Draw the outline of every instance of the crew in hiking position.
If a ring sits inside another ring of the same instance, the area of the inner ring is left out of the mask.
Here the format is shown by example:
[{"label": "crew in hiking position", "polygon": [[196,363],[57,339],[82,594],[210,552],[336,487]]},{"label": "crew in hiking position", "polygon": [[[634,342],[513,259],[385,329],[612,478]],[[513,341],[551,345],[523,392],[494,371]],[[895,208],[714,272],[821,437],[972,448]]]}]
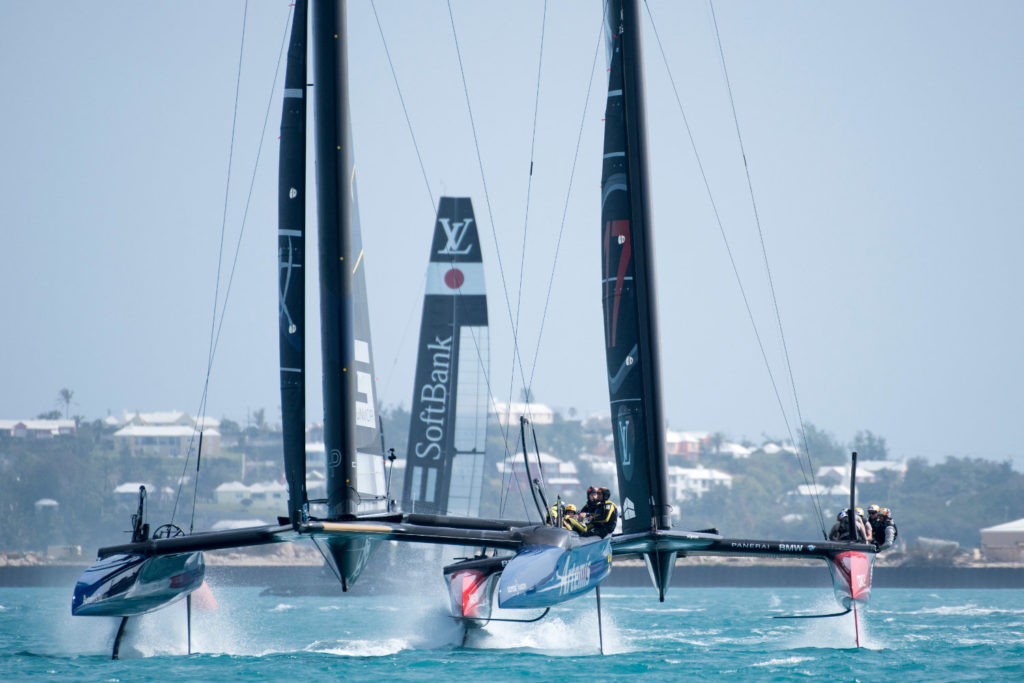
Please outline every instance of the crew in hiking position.
[{"label": "crew in hiking position", "polygon": [[852,538],[850,533],[849,510],[842,510],[837,516],[837,520],[830,531],[829,536],[829,540],[838,541],[856,541],[864,544],[868,541],[866,527],[864,522],[858,514],[854,513],[856,534],[856,538]]},{"label": "crew in hiking position", "polygon": [[611,493],[609,488],[592,486],[587,489],[588,500],[581,512],[581,516],[587,523],[585,535],[592,536],[606,537],[614,531],[617,523],[618,508],[610,499]]},{"label": "crew in hiking position", "polygon": [[576,506],[572,504],[567,504],[564,508],[564,513],[562,526],[569,530],[577,532],[581,536],[586,535],[587,528],[585,524],[580,521],[578,511]]},{"label": "crew in hiking position", "polygon": [[898,533],[895,523],[891,518],[891,511],[887,508],[881,508],[879,505],[873,504],[868,507],[868,520],[873,532],[873,536],[874,542],[879,551],[889,549],[893,544]]}]

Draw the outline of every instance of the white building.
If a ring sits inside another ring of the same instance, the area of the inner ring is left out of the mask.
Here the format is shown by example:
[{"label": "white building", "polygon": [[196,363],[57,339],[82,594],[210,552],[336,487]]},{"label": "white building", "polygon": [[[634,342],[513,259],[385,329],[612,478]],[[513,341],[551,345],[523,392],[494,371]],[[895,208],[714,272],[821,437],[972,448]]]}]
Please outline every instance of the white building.
[{"label": "white building", "polygon": [[[546,493],[551,499],[558,495],[568,502],[580,501],[584,497],[582,485],[578,477],[578,471],[575,463],[563,461],[547,453],[541,452],[540,457],[541,466],[538,470],[536,454],[530,453],[530,479],[539,479],[544,483]],[[525,466],[521,456],[495,464],[502,477],[505,486],[514,486],[517,481],[524,490],[528,490],[528,479],[525,474]]]},{"label": "white building", "polygon": [[670,497],[672,501],[681,501],[700,497],[715,487],[722,486],[728,488],[732,487],[733,476],[723,471],[705,467],[687,467],[669,466],[667,473]]},{"label": "white building", "polygon": [[990,561],[1024,563],[1024,518],[1017,520],[994,526],[981,529],[981,548],[983,556]]},{"label": "white building", "polygon": [[497,421],[503,426],[513,426],[518,428],[521,416],[525,416],[532,424],[541,425],[554,424],[554,410],[544,404],[516,402],[508,403],[496,402],[493,406]]},{"label": "white building", "polygon": [[[115,443],[119,448],[126,448],[132,456],[151,455],[175,457],[194,456],[198,452],[199,432],[203,433],[202,454],[217,457],[221,452],[221,436],[219,430],[219,420],[209,417],[194,417],[177,410],[148,412],[124,411],[122,427],[113,434]],[[109,416],[106,423],[111,424]]]},{"label": "white building", "polygon": [[666,451],[668,455],[692,456],[695,457],[703,450],[703,446],[709,441],[711,435],[707,432],[703,432],[666,430]]},{"label": "white building", "polygon": [[[199,445],[199,432],[192,426],[179,424],[159,425],[150,425],[130,423],[113,433],[115,444],[128,450],[132,456],[145,455],[153,455],[167,457],[176,457],[193,456],[197,454]],[[203,455],[214,457],[220,455],[220,433],[215,429],[210,428],[203,431],[202,448]]]},{"label": "white building", "polygon": [[798,452],[795,447],[787,443],[779,444],[772,442],[767,442],[760,447],[760,450],[767,455],[774,455],[782,453],[797,454]]},{"label": "white building", "polygon": [[221,483],[214,491],[214,499],[219,504],[244,504],[247,499],[253,507],[287,509],[287,486],[279,481],[256,483],[249,486],[237,481]]},{"label": "white building", "polygon": [[54,420],[44,419],[5,419],[0,421],[0,437],[24,438],[28,439],[51,438],[64,435],[72,435],[76,433],[76,425],[74,419],[58,419]]},{"label": "white building", "polygon": [[718,454],[729,455],[734,458],[748,458],[754,450],[752,449],[736,443],[725,441],[718,447]]}]

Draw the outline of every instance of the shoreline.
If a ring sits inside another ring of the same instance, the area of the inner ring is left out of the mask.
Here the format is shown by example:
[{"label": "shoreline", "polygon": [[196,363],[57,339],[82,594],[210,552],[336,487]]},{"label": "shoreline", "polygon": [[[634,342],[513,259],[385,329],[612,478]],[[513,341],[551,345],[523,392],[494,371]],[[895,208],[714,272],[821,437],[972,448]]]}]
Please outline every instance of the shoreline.
[{"label": "shoreline", "polygon": [[[709,588],[768,587],[772,588],[831,587],[831,577],[825,565],[799,566],[771,564],[697,564],[684,561],[677,564],[671,586]],[[933,588],[1024,589],[1024,565],[1003,566],[886,566],[875,567],[873,578],[873,588]],[[340,585],[324,564],[237,564],[207,563],[207,576],[211,583],[223,586],[245,586],[262,587],[270,593],[343,595]],[[65,587],[70,591],[87,564],[0,565],[0,587]],[[617,563],[604,585],[611,587],[642,587],[651,585],[646,567],[639,563]],[[352,589],[354,595],[398,591],[410,585],[394,579],[378,580],[368,573]]]}]

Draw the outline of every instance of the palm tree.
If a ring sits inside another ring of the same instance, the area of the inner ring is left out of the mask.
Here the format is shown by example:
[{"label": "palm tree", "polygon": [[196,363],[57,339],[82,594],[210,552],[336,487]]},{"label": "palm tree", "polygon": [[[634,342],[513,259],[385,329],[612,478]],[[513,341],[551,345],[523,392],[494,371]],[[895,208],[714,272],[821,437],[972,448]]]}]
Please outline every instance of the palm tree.
[{"label": "palm tree", "polygon": [[65,387],[60,389],[58,393],[58,404],[64,406],[65,419],[69,418],[69,411],[74,393],[73,391]]}]

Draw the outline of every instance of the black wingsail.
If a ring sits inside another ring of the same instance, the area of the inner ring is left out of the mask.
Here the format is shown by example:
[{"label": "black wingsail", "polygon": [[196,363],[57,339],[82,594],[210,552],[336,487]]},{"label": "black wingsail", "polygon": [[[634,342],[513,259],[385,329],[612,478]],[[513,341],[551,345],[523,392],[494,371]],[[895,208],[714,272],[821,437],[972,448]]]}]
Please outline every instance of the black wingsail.
[{"label": "black wingsail", "polygon": [[441,197],[431,249],[419,342],[402,501],[403,510],[409,512],[470,516],[478,515],[486,443],[488,342],[488,324],[481,250],[470,198]]},{"label": "black wingsail", "polygon": [[670,527],[658,333],[648,173],[648,162],[639,14],[636,2],[612,0],[609,4],[606,26],[611,63],[606,114],[602,184],[602,288],[609,390],[624,534]]},{"label": "black wingsail", "polygon": [[[610,62],[602,176],[602,288],[611,418],[616,456],[623,531],[627,534],[670,529],[665,442],[649,187],[646,122],[639,4],[634,0],[612,0],[607,4],[606,29]],[[645,553],[651,575],[662,599],[674,566],[675,552],[652,551]]]},{"label": "black wingsail", "polygon": [[[366,428],[358,424],[368,419],[365,409],[366,386],[361,394],[359,376],[369,365],[367,325],[363,332],[366,353],[357,339],[359,318],[357,298],[366,292],[361,290],[361,253],[354,247],[360,240],[352,235],[356,228],[354,198],[354,161],[352,156],[347,71],[346,10],[344,1],[315,3],[313,15],[313,46],[316,92],[314,117],[316,131],[321,325],[323,366],[324,420],[327,490],[327,514],[330,519],[348,519],[360,510],[357,444]],[[373,548],[372,542],[364,538],[318,541],[318,546],[346,589],[362,570]]]},{"label": "black wingsail", "polygon": [[305,288],[304,283],[305,261],[305,201],[306,197],[305,168],[306,160],[307,0],[296,0],[288,52],[282,113],[279,173],[278,224],[280,382],[282,399],[282,424],[285,470],[289,493],[288,514],[293,527],[300,523],[307,499],[305,481]]}]

